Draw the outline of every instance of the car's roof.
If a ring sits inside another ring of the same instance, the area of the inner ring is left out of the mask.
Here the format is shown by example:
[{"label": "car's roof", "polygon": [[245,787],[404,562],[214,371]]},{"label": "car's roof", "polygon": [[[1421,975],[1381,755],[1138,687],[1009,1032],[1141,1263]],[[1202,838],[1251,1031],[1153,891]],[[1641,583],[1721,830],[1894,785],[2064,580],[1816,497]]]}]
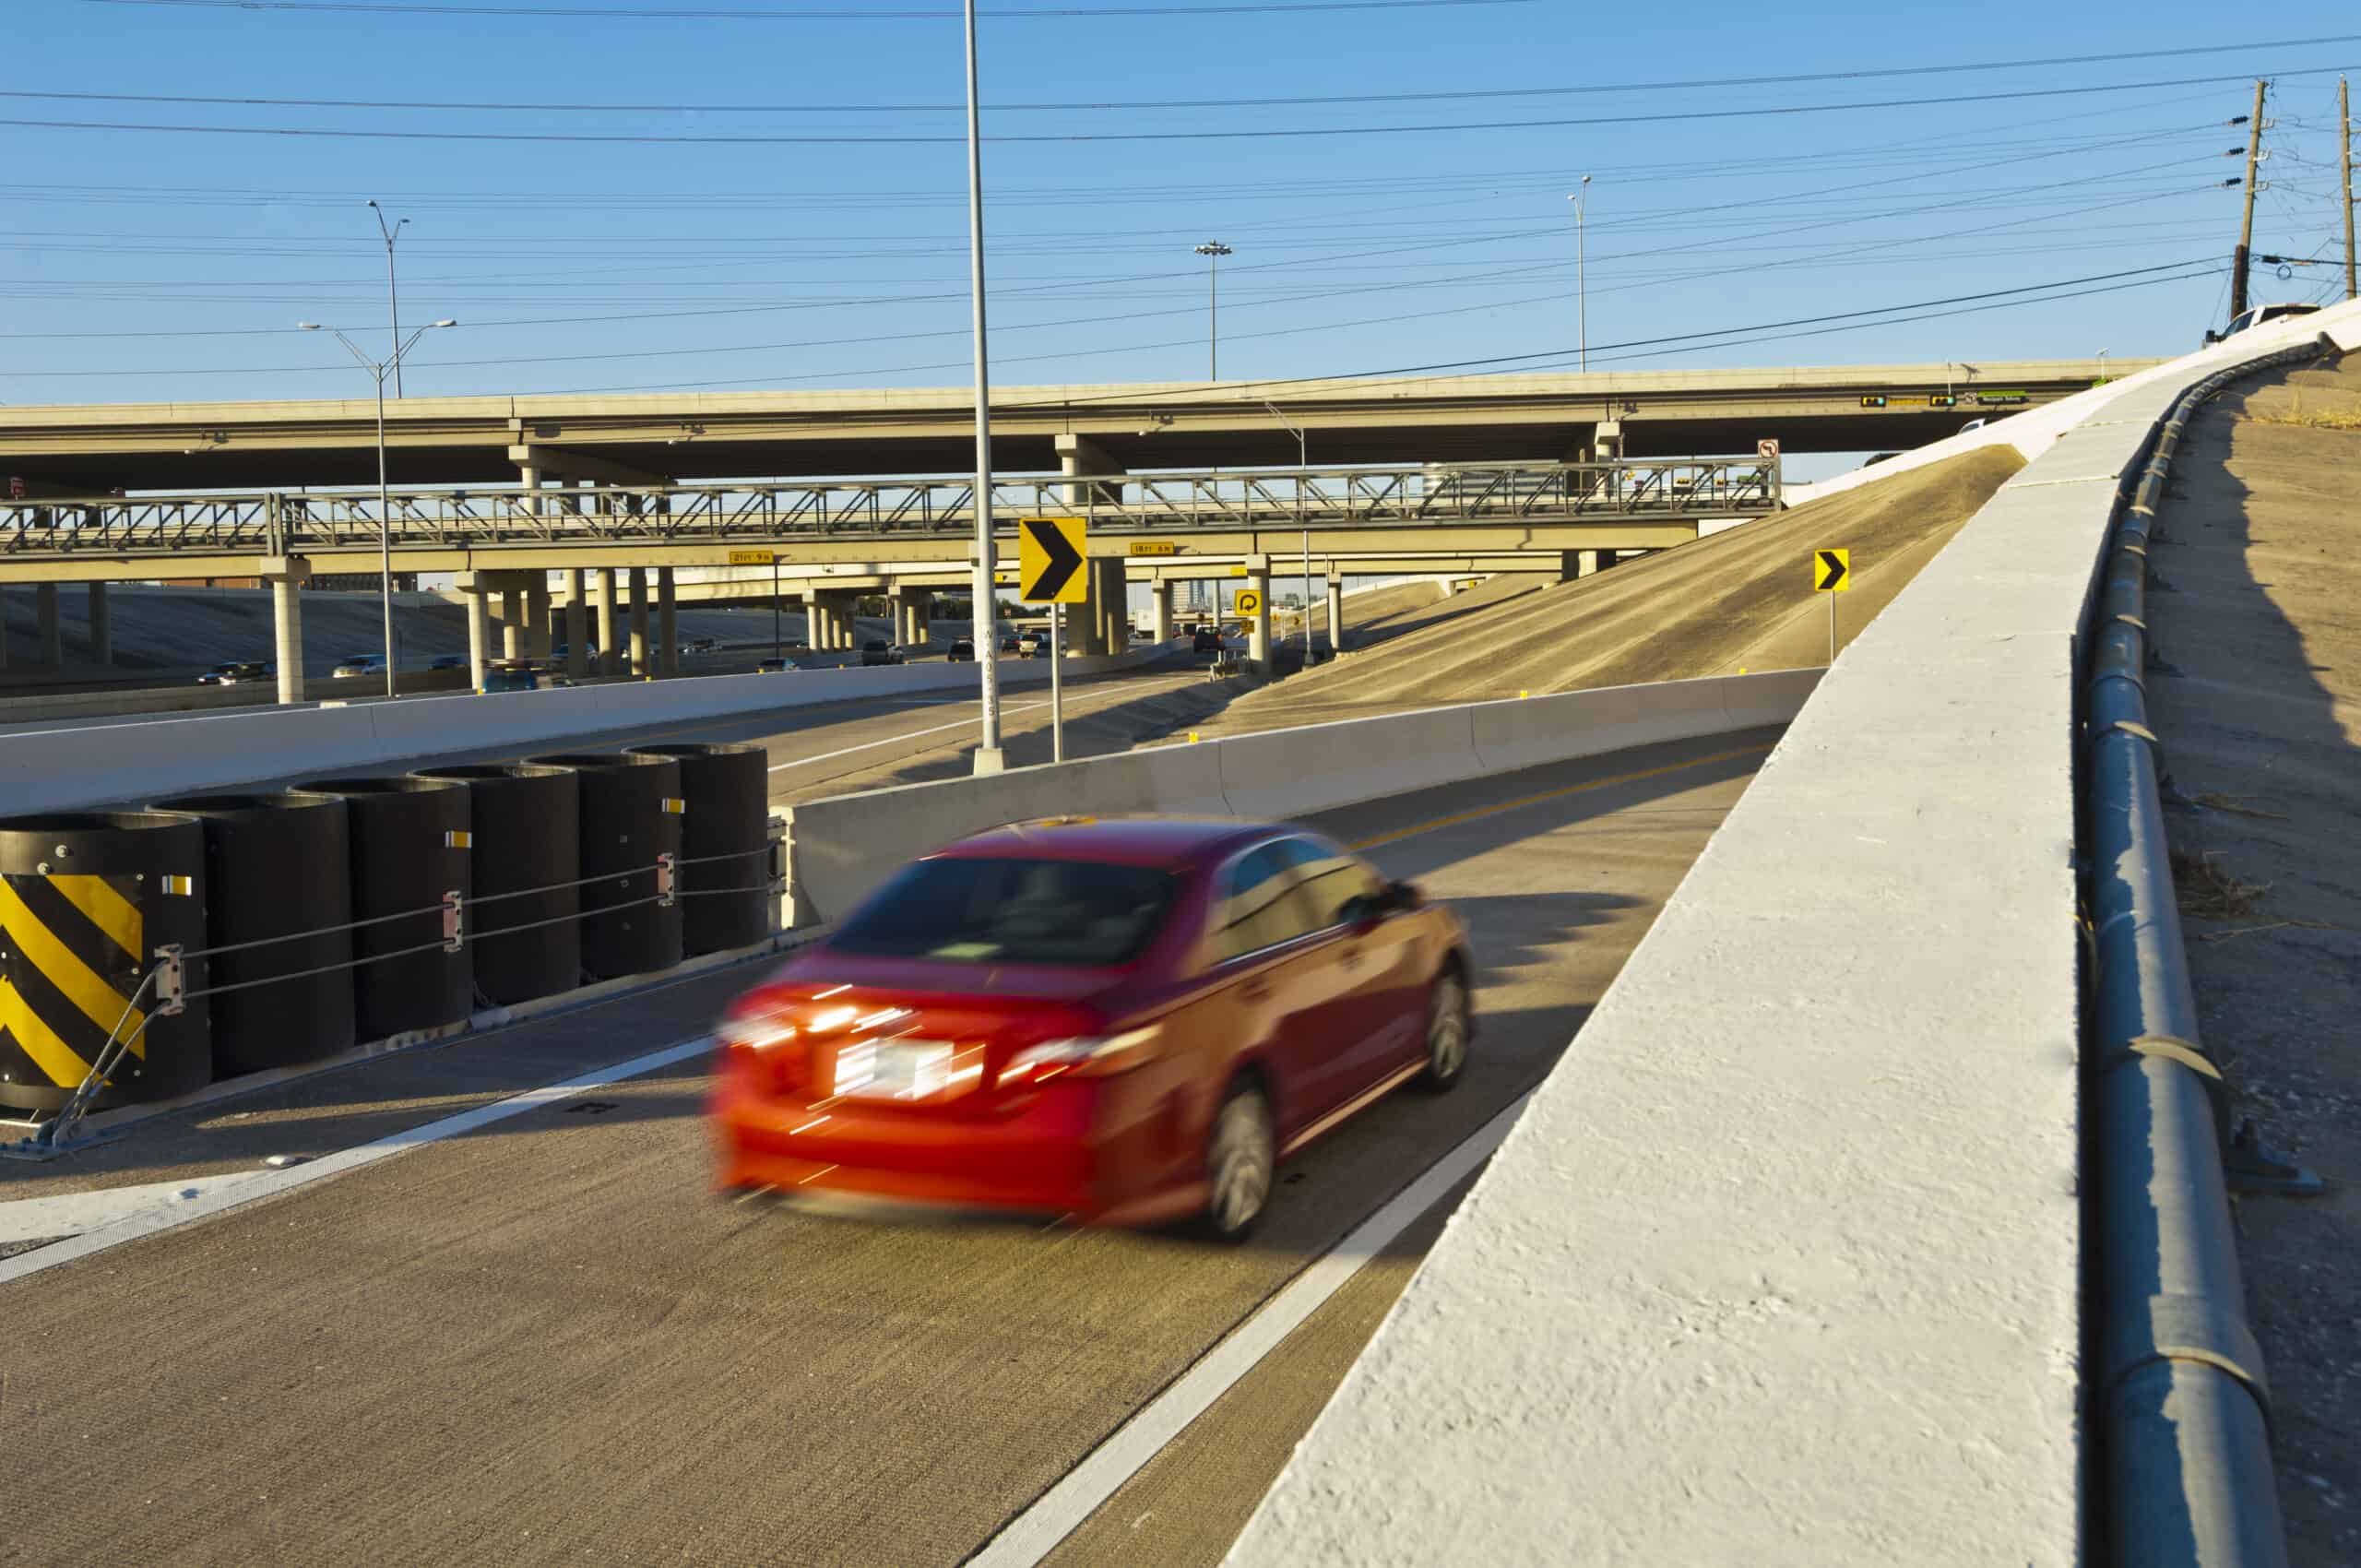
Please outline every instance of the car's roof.
[{"label": "car's roof", "polygon": [[1222,858],[1240,847],[1281,830],[1275,825],[1226,817],[1137,816],[1047,818],[1008,825],[961,840],[938,853],[963,858],[1043,858],[1080,860],[1179,868]]}]

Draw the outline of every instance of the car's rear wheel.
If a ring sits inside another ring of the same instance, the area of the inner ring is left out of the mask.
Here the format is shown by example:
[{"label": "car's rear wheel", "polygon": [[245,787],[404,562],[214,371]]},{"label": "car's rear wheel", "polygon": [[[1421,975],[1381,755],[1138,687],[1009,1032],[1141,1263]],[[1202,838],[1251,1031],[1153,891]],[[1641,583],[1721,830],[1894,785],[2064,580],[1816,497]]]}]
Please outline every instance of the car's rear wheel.
[{"label": "car's rear wheel", "polygon": [[1418,1087],[1438,1094],[1451,1088],[1464,1073],[1471,1030],[1469,998],[1465,981],[1455,969],[1447,969],[1437,978],[1430,992],[1427,1013],[1427,1061]]},{"label": "car's rear wheel", "polygon": [[1240,1241],[1251,1235],[1265,1212],[1274,1181],[1276,1158],[1275,1129],[1269,1100],[1262,1089],[1251,1081],[1240,1081],[1231,1087],[1216,1116],[1208,1142],[1206,1162],[1208,1202],[1203,1223],[1208,1233],[1220,1241]]}]

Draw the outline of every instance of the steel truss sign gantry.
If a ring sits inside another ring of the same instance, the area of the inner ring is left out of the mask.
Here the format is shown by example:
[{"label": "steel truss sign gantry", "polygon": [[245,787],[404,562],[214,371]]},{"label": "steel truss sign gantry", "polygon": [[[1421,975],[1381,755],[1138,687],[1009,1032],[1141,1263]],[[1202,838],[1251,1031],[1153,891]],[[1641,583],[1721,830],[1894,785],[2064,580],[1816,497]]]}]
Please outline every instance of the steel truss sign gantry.
[{"label": "steel truss sign gantry", "polygon": [[[1251,473],[1217,471],[1009,479],[992,484],[993,514],[1010,521],[1027,515],[1087,511],[1095,533],[1113,536],[1262,528],[1369,528],[1410,530],[1507,522],[1667,521],[1758,515],[1779,509],[1780,476],[1776,458],[1691,458],[1583,464],[1437,465]],[[904,478],[554,490],[442,488],[391,491],[385,505],[394,551],[892,540],[960,535],[972,529],[973,481]],[[193,554],[278,557],[375,549],[382,529],[379,494],[370,492],[145,495],[0,502],[0,566],[90,556],[121,559]]]}]

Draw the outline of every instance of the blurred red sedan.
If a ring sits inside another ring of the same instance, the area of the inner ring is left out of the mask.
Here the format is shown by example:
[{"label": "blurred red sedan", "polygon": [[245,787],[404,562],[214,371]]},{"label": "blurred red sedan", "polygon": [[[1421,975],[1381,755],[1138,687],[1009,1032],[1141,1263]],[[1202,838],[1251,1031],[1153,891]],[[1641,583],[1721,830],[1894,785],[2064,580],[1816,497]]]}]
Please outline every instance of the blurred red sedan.
[{"label": "blurred red sedan", "polygon": [[718,1031],[722,1057],[712,1103],[724,1187],[810,1189],[1074,1216],[1133,1225],[1199,1216],[1216,1236],[1243,1238],[1264,1212],[1279,1159],[1406,1081],[1447,1089],[1463,1073],[1471,1032],[1465,935],[1455,917],[1313,833],[1231,820],[1135,819],[1038,821],[980,834],[907,866],[839,925],[733,1005]]}]

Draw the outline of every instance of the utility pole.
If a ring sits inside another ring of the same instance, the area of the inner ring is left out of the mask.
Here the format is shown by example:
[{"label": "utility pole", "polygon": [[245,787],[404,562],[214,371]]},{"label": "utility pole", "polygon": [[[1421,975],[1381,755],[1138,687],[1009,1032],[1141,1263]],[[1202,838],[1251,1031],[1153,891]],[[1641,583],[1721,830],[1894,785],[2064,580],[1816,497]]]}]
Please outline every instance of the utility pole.
[{"label": "utility pole", "polygon": [[2254,103],[2249,122],[2249,141],[2247,152],[2241,230],[2235,254],[2230,288],[2229,317],[2234,321],[2248,309],[2251,240],[2266,94],[2268,82],[2259,78],[2255,84]]},{"label": "utility pole", "polygon": [[2342,184],[2343,233],[2345,253],[2345,283],[2347,300],[2361,297],[2361,290],[2356,290],[2356,275],[2352,145],[2353,136],[2347,81],[2340,77],[2339,90],[2340,150]]}]

